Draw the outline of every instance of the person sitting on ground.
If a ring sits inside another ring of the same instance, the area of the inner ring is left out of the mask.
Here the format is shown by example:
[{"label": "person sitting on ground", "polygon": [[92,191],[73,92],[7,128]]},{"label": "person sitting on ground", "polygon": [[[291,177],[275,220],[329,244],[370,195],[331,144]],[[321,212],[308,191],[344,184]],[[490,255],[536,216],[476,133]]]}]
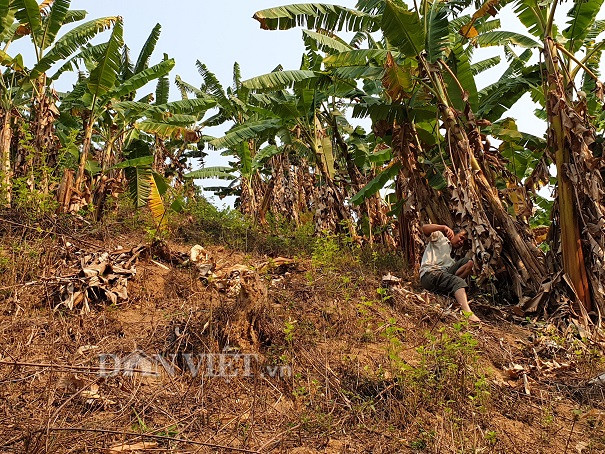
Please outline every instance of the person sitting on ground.
[{"label": "person sitting on ground", "polygon": [[470,314],[469,320],[475,322],[481,321],[470,309],[467,298],[466,290],[468,286],[465,279],[472,273],[473,261],[468,258],[463,258],[456,261],[451,257],[452,247],[459,248],[464,244],[467,235],[466,231],[461,230],[456,233],[448,226],[435,224],[426,224],[421,228],[424,234],[430,238],[423,255],[420,270],[420,282],[423,288],[433,292],[453,295],[463,311]]}]

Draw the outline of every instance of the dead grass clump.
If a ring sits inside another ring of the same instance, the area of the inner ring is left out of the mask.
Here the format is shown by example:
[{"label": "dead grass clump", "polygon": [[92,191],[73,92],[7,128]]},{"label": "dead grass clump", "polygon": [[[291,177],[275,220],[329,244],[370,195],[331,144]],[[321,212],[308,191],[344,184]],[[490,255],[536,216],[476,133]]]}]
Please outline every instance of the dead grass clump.
[{"label": "dead grass clump", "polygon": [[261,343],[258,327],[259,320],[263,318],[268,308],[268,292],[266,282],[255,272],[243,269],[238,269],[225,274],[229,286],[223,288],[225,298],[216,309],[214,321],[219,328],[218,337],[221,347],[237,346],[241,351],[248,353],[260,351]]}]

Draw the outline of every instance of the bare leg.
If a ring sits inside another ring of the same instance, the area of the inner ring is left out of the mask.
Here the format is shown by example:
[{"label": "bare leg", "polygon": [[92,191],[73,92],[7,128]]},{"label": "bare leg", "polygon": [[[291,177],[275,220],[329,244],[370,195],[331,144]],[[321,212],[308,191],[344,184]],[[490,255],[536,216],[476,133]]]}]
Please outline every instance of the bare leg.
[{"label": "bare leg", "polygon": [[461,307],[463,311],[471,313],[469,320],[473,322],[480,322],[480,320],[472,311],[468,303],[466,292],[465,288],[460,288],[453,294],[456,300]]}]

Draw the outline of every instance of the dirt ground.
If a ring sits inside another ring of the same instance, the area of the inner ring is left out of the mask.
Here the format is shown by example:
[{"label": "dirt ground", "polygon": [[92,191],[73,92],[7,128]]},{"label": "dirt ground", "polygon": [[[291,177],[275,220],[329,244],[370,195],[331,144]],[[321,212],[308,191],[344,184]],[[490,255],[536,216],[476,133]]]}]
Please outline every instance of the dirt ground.
[{"label": "dirt ground", "polygon": [[[478,326],[466,323],[446,299],[425,293],[406,277],[382,291],[381,276],[356,264],[335,269],[316,267],[310,260],[257,256],[207,244],[196,262],[189,260],[192,245],[174,241],[150,249],[144,236],[127,232],[84,238],[6,225],[1,232],[0,340],[0,452],[31,453],[160,452],[196,453],[217,452],[366,453],[422,452],[443,453],[605,453],[604,411],[602,387],[588,381],[604,371],[601,343],[572,326],[565,331],[546,322],[519,319],[506,309],[476,298],[478,312],[486,322]],[[93,282],[83,275],[90,261],[107,251],[113,274],[102,290],[84,290],[88,311],[76,290]],[[117,286],[127,278],[127,299]]]}]

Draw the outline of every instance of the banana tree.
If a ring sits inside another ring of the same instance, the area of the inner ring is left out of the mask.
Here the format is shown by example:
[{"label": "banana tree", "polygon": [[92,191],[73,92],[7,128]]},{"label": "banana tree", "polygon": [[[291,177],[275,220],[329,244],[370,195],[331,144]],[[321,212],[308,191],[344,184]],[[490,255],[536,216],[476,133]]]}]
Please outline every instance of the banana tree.
[{"label": "banana tree", "polygon": [[[346,171],[340,172],[338,186],[346,188],[346,195],[350,197],[360,192],[368,182],[375,178],[377,169],[392,158],[391,148],[373,133],[368,135],[360,128],[353,128],[347,119],[346,108],[369,94],[373,89],[371,84],[360,90],[357,78],[363,77],[365,82],[370,82],[372,74],[376,77],[381,68],[335,66],[329,63],[330,59],[338,59],[337,55],[351,55],[365,41],[379,54],[383,48],[382,43],[376,42],[369,34],[357,33],[348,43],[331,31],[319,29],[318,31],[303,30],[303,36],[308,51],[306,57],[311,62],[318,62],[313,69],[320,71],[323,65],[328,71],[331,86],[323,91],[330,96],[322,105],[320,116],[326,124],[333,143],[334,157],[337,167]],[[362,192],[367,195],[356,204],[358,198],[352,198],[351,208],[356,212],[360,233],[367,238],[371,245],[374,241],[374,233],[378,233],[380,242],[386,245],[394,242],[389,230],[392,226],[388,205],[379,193],[371,194],[367,191]]]},{"label": "banana tree", "polygon": [[16,16],[22,26],[28,30],[33,44],[36,58],[36,63],[30,71],[29,76],[35,94],[34,99],[34,116],[36,147],[40,150],[44,148],[44,137],[49,137],[50,131],[43,131],[44,126],[51,123],[43,119],[51,114],[51,118],[57,114],[54,102],[47,89],[47,81],[46,72],[56,63],[67,58],[99,33],[106,30],[119,19],[115,17],[101,18],[84,23],[71,30],[55,41],[62,26],[84,18],[85,11],[69,11],[70,0],[57,0],[53,2],[42,2],[39,6],[35,0],[19,0],[14,3],[19,7]]},{"label": "banana tree", "polygon": [[[149,66],[148,61],[153,47],[148,44],[155,39],[160,27],[155,27],[141,52],[136,65],[131,65],[122,51],[122,62],[116,77],[115,87],[100,97],[94,111],[89,104],[94,95],[90,90],[90,78],[83,78],[76,86],[73,92],[63,100],[62,107],[66,113],[77,109],[85,119],[94,116],[89,132],[102,146],[99,157],[101,175],[95,193],[103,192],[103,183],[107,180],[118,180],[122,169],[126,169],[126,175],[138,208],[145,197],[135,194],[155,194],[148,185],[149,179],[140,179],[139,175],[151,175],[152,169],[156,184],[160,174],[167,177],[166,160],[170,159],[172,167],[179,168],[183,164],[181,154],[185,149],[199,140],[198,125],[206,111],[215,106],[216,102],[208,97],[168,102],[168,86],[167,75],[174,65],[174,61],[164,56],[164,60],[157,65]],[[134,102],[135,91],[157,79],[156,102],[150,102],[150,95]],[[142,156],[129,156],[132,141],[147,143],[147,150],[154,150],[141,161]],[[128,165],[113,165],[123,154]],[[91,78],[99,63],[92,68]],[[152,163],[145,162],[150,158]]]},{"label": "banana tree", "polygon": [[[239,65],[235,62],[233,70],[233,85],[225,89],[212,72],[202,62],[197,61],[196,66],[203,80],[202,86],[197,88],[177,77],[176,82],[185,100],[192,94],[198,99],[213,99],[219,111],[201,122],[200,127],[231,124],[230,128],[222,138],[204,136],[202,141],[214,150],[222,150],[222,155],[236,158],[227,172],[233,180],[230,188],[238,187],[237,192],[239,196],[237,203],[240,210],[254,219],[259,219],[259,211],[267,186],[253,163],[263,144],[273,137],[282,122],[278,116],[272,113],[252,110],[249,100],[249,90],[243,86]],[[186,174],[186,178],[225,178],[225,170],[220,167],[206,168]]]},{"label": "banana tree", "polygon": [[[280,118],[288,120],[287,133],[281,134],[282,151],[279,158],[272,161],[274,175],[270,183],[276,182],[285,177],[293,177],[297,182],[312,181],[312,200],[299,206],[314,209],[317,231],[339,231],[345,224],[350,227],[354,225],[351,208],[345,201],[361,189],[373,175],[376,161],[370,158],[372,144],[363,143],[341,110],[352,99],[365,93],[357,88],[357,80],[345,74],[334,74],[321,68],[325,57],[319,52],[351,51],[360,39],[354,37],[354,42],[348,43],[331,32],[320,29],[316,31],[304,30],[304,38],[306,49],[300,70],[277,71],[250,79],[243,84],[254,92],[250,97],[251,101],[267,111],[279,114]],[[374,238],[372,234],[374,227],[388,226],[387,205],[378,197],[368,197],[357,211],[358,223],[371,243]],[[273,206],[275,212],[297,213],[289,207],[297,205],[290,200],[286,206]],[[289,192],[281,189],[286,185],[280,184],[274,201],[289,199],[283,195]],[[382,242],[389,243],[391,239],[384,228],[379,228]],[[272,13],[264,11],[256,13],[256,17],[261,20]],[[290,169],[293,162],[305,162],[302,166],[298,165]],[[360,167],[353,161],[354,152]]]},{"label": "banana tree", "polygon": [[[555,204],[558,215],[551,226],[552,251],[560,250],[560,257],[555,253],[554,269],[562,267],[573,289],[572,300],[577,302],[575,309],[583,315],[592,311],[601,313],[605,308],[605,291],[603,287],[605,255],[605,231],[602,224],[603,214],[602,195],[604,188],[602,174],[595,164],[602,151],[595,147],[596,131],[592,118],[600,118],[603,98],[603,86],[598,77],[598,66],[605,43],[597,40],[605,24],[595,19],[602,6],[603,0],[576,1],[568,11],[566,27],[560,33],[555,23],[558,2],[549,3],[546,7],[531,0],[516,1],[516,11],[521,21],[533,35],[542,41],[543,64],[547,75],[542,92],[535,96],[545,107],[548,123],[548,147],[557,169],[557,187]],[[541,300],[535,299],[526,307],[530,310],[536,310]]]},{"label": "banana tree", "polygon": [[114,25],[110,39],[97,65],[91,72],[86,84],[88,92],[91,96],[90,107],[87,120],[84,125],[84,134],[78,169],[75,181],[75,189],[80,192],[84,176],[85,169],[91,145],[93,130],[93,126],[100,112],[97,108],[98,104],[105,105],[99,99],[113,88],[116,81],[120,64],[121,49],[123,44],[123,25],[120,17]]},{"label": "banana tree", "polygon": [[26,77],[20,56],[12,57],[5,55],[2,59],[1,65],[5,68],[0,77],[0,111],[2,115],[2,119],[0,125],[0,172],[1,176],[0,185],[0,201],[4,207],[10,208],[11,204],[12,190],[12,167],[11,144],[13,136],[14,122],[22,117],[21,112],[25,111],[27,105],[31,97],[25,95],[19,88],[25,77]]},{"label": "banana tree", "polygon": [[[103,18],[87,22],[77,26],[57,39],[63,25],[84,20],[86,11],[76,10],[69,10],[70,0],[58,0],[39,4],[34,0],[1,0],[0,5],[1,16],[0,31],[0,40],[3,44],[1,64],[12,68],[13,72],[20,72],[21,76],[11,81],[11,87],[4,93],[10,93],[13,100],[30,99],[27,116],[28,128],[32,135],[32,146],[38,158],[31,159],[23,155],[24,151],[19,149],[13,151],[15,165],[10,165],[11,153],[7,146],[3,146],[2,153],[5,198],[10,204],[10,177],[12,170],[22,173],[28,170],[33,173],[33,167],[46,166],[54,166],[58,145],[54,139],[54,121],[57,115],[56,102],[56,94],[49,88],[45,72],[54,64],[67,58],[96,35],[110,27],[116,18]],[[24,68],[21,55],[12,58],[6,53],[11,43],[28,35],[33,45],[35,63],[31,69]],[[10,125],[12,106],[5,96],[3,113],[4,125]],[[5,144],[10,143],[11,128],[3,128],[2,135]],[[28,180],[32,185],[35,179],[30,177]],[[7,80],[3,80],[6,89]],[[46,192],[48,187],[40,189]]]},{"label": "banana tree", "polygon": [[[332,142],[326,140],[325,128],[315,113],[326,96],[313,89],[292,93],[284,89],[298,82],[304,83],[310,78],[319,77],[309,67],[309,57],[303,69],[294,71],[284,71],[279,67],[271,73],[242,82],[237,63],[234,68],[234,85],[225,91],[214,75],[200,61],[196,64],[205,84],[199,89],[177,78],[177,84],[185,97],[191,94],[197,96],[208,95],[217,100],[219,110],[217,114],[204,121],[203,126],[213,126],[232,121],[233,127],[221,138],[206,137],[205,141],[214,149],[224,149],[223,154],[237,158],[230,170],[231,174],[238,174],[237,181],[229,186],[238,192],[239,199],[236,203],[241,211],[262,223],[272,204],[279,203],[282,207],[272,211],[296,221],[300,218],[300,212],[309,210],[307,171],[301,171],[305,165],[291,165],[289,155],[293,156],[297,151],[306,150],[307,156],[294,157],[294,162],[307,159],[315,162],[318,156],[324,176],[333,172]],[[221,168],[206,168],[188,174],[189,178],[215,177],[216,171],[223,173]]]},{"label": "banana tree", "polygon": [[[327,55],[324,62],[328,71],[323,73],[323,78],[332,81],[346,81],[351,87],[357,87],[356,79],[365,79],[365,89],[371,93],[360,92],[351,94],[350,99],[354,99],[357,107],[361,104],[367,105],[369,110],[377,111],[384,107],[383,112],[391,108],[380,101],[373,102],[371,95],[381,91],[380,82],[384,68],[372,66],[379,59],[383,64],[387,53],[383,44],[374,41],[370,33],[377,31],[380,26],[380,16],[376,14],[384,10],[383,2],[373,2],[373,6],[360,10],[352,10],[331,5],[306,4],[285,6],[257,12],[254,17],[261,23],[261,28],[290,28],[297,25],[305,25],[309,28],[320,28],[321,33],[305,31],[305,39],[314,38],[317,44]],[[393,162],[352,200],[365,205],[370,199],[379,200],[374,194],[396,174],[400,167]],[[346,44],[332,33],[343,29],[357,32],[352,41]],[[364,38],[371,42],[372,48],[361,50],[356,48]],[[347,168],[354,166],[352,158],[344,153]],[[308,76],[309,81],[318,80],[322,73]],[[355,171],[349,171],[351,181],[355,182]],[[360,109],[354,109],[354,115],[356,115]],[[338,130],[334,127],[334,131],[338,136]],[[347,150],[343,147],[339,147],[343,151]]]},{"label": "banana tree", "polygon": [[[144,100],[140,102],[132,101],[133,97],[138,90],[152,81],[159,80],[161,98],[167,98],[161,94],[165,87],[164,79],[174,66],[174,60],[165,58],[162,62],[152,66],[147,65],[153,46],[148,42],[157,40],[156,36],[159,28],[155,28],[143,49],[137,65],[133,67],[128,61],[124,61],[125,48],[123,44],[123,26],[120,18],[114,25],[110,39],[101,49],[88,77],[81,79],[70,94],[63,100],[62,109],[65,113],[79,107],[84,120],[84,133],[75,185],[76,190],[81,189],[87,162],[88,162],[95,125],[104,133],[104,148],[101,158],[103,168],[107,168],[111,162],[116,141],[122,139],[127,130],[131,130],[136,120],[146,116],[146,121],[136,125],[150,132],[155,132],[163,125],[165,133],[173,125],[155,120],[164,113],[168,116],[170,112],[165,111],[167,103],[153,106]],[[193,123],[196,119],[186,118],[187,123]],[[177,118],[181,123],[185,123],[184,118]],[[181,106],[181,111],[187,110]]]},{"label": "banana tree", "polygon": [[[449,153],[449,164],[446,175],[451,192],[451,205],[458,221],[470,231],[475,252],[479,258],[482,278],[492,278],[498,266],[505,265],[508,276],[512,279],[516,296],[521,299],[537,289],[546,270],[540,253],[531,241],[527,226],[514,222],[489,175],[495,170],[499,174],[503,170],[497,161],[487,159],[485,144],[481,137],[480,126],[483,122],[477,120],[473,112],[478,109],[478,95],[474,82],[468,55],[465,32],[473,27],[476,35],[472,42],[482,45],[513,44],[535,47],[537,43],[529,38],[509,32],[489,31],[482,33],[479,24],[486,25],[485,12],[479,11],[473,17],[462,34],[462,41],[457,37],[453,40],[448,28],[452,12],[446,4],[423,2],[423,14],[409,11],[393,2],[387,1],[382,22],[382,28],[388,42],[403,54],[414,57],[418,64],[419,89],[432,97],[431,103],[437,107],[441,125],[445,130],[445,148]],[[391,78],[386,82],[389,88],[397,87],[398,83]]]},{"label": "banana tree", "polygon": [[[329,79],[311,68],[312,63],[308,57],[303,63],[302,69],[291,71],[277,71],[248,80],[243,84],[256,93],[250,97],[262,110],[278,114],[281,121],[279,134],[282,147],[283,158],[271,161],[274,165],[272,183],[283,177],[296,175],[298,170],[312,174],[309,164],[314,167],[317,181],[313,193],[314,201],[303,202],[302,207],[308,208],[310,203],[314,204],[316,227],[319,231],[325,230],[336,231],[340,229],[343,221],[350,221],[350,215],[344,203],[347,186],[346,180],[340,187],[335,183],[340,177],[331,128],[333,119],[326,105],[329,101],[329,93],[319,85],[308,86],[313,81],[324,77],[324,83]],[[292,162],[301,162],[296,171],[287,168]],[[302,189],[299,194],[307,194]],[[307,52],[306,57],[313,54]],[[292,91],[286,89],[291,87]]]}]

